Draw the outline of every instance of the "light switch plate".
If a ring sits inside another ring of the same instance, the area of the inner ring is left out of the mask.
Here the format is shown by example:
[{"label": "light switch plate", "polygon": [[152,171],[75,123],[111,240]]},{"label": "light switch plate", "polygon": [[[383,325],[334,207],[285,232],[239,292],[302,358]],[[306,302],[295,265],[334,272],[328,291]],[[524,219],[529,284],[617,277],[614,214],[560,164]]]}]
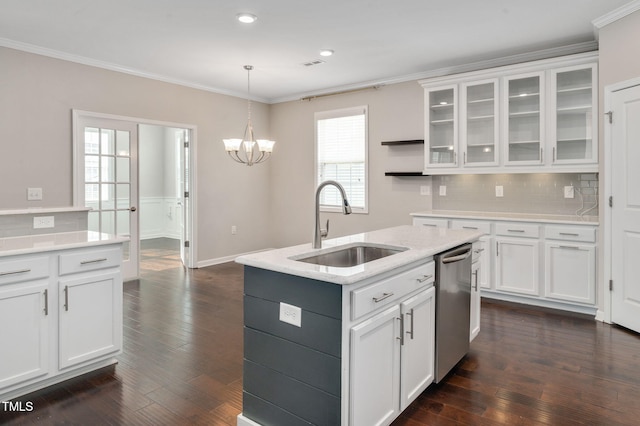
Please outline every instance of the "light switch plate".
[{"label": "light switch plate", "polygon": [[427,185],[421,185],[420,188],[420,194],[426,196],[432,195],[431,194],[431,187]]},{"label": "light switch plate", "polygon": [[301,308],[296,306],[280,302],[279,319],[283,322],[299,327],[301,327]]},{"label": "light switch plate", "polygon": [[39,201],[43,199],[43,195],[42,188],[27,188],[27,200],[30,201]]},{"label": "light switch plate", "polygon": [[439,188],[439,195],[442,196],[446,196],[446,185],[440,185]]},{"label": "light switch plate", "polygon": [[503,190],[503,186],[499,185],[498,184],[495,188],[496,197],[503,197],[504,195]]}]

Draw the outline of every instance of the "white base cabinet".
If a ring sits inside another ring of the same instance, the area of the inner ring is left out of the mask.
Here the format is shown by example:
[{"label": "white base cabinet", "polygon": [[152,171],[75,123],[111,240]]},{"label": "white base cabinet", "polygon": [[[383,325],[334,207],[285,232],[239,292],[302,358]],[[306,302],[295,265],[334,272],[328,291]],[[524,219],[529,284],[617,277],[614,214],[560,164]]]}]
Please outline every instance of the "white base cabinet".
[{"label": "white base cabinet", "polygon": [[[430,213],[413,213],[413,224],[419,226],[449,226],[456,229],[477,229],[486,233],[474,245],[474,260],[477,255],[477,274],[482,296],[492,298],[596,315],[597,259],[597,223],[573,223],[547,221],[541,222],[518,220],[511,221],[487,218],[477,218],[473,213],[447,216]],[[473,305],[470,333],[474,336]]]},{"label": "white base cabinet", "polygon": [[[349,367],[350,376],[349,425],[355,426],[388,425],[405,409],[434,381],[435,324],[435,288],[432,286],[396,303],[390,307],[350,328],[350,341],[351,349]],[[434,280],[434,262],[408,272],[410,279],[430,285]],[[387,290],[381,294],[389,294],[393,290]],[[407,273],[400,275],[407,277]]]},{"label": "white base cabinet", "polygon": [[0,330],[0,386],[0,400],[8,400],[116,362],[114,356],[122,350],[122,280],[120,265],[122,253],[121,243],[102,246],[64,250],[0,258],[0,320],[4,325]]}]

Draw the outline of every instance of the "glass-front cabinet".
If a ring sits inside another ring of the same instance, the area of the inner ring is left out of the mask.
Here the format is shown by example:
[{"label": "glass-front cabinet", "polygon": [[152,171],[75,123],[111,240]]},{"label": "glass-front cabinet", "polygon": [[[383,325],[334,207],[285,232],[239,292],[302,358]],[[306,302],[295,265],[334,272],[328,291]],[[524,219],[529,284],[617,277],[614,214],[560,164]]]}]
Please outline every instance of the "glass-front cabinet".
[{"label": "glass-front cabinet", "polygon": [[585,66],[553,70],[551,82],[552,104],[553,117],[551,119],[552,138],[552,160],[554,164],[597,163],[597,145],[594,137],[597,133],[597,120],[593,110],[597,104],[595,83],[596,65]]},{"label": "glass-front cabinet", "polygon": [[483,81],[461,84],[461,138],[464,166],[494,166],[498,164],[498,154],[497,149],[499,137],[499,131],[498,120],[499,116],[498,79],[492,79]]},{"label": "glass-front cabinet", "polygon": [[504,145],[505,151],[505,163],[512,165],[540,164],[543,162],[544,136],[543,120],[544,114],[544,74],[541,72],[525,75],[505,77],[504,103],[505,107],[505,132],[506,140]]},{"label": "glass-front cabinet", "polygon": [[425,108],[427,112],[425,135],[426,151],[427,157],[425,163],[426,168],[435,167],[453,167],[457,165],[458,114],[457,101],[457,85],[453,85],[426,92],[425,101]]}]

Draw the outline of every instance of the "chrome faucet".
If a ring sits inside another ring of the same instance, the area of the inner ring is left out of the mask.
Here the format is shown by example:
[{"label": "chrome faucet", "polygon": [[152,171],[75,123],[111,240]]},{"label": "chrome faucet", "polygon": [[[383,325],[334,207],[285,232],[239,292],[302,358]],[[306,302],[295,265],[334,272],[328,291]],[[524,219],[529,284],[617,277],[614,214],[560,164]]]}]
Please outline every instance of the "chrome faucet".
[{"label": "chrome faucet", "polygon": [[346,196],[346,192],[341,184],[332,180],[328,180],[321,183],[316,190],[315,201],[315,224],[313,244],[313,249],[321,248],[322,243],[322,239],[328,235],[329,224],[329,220],[327,220],[326,229],[321,229],[320,226],[319,215],[320,217],[319,208],[320,193],[325,186],[332,185],[336,187],[340,192],[343,199],[343,204],[342,208],[345,215],[351,214],[352,211]]}]

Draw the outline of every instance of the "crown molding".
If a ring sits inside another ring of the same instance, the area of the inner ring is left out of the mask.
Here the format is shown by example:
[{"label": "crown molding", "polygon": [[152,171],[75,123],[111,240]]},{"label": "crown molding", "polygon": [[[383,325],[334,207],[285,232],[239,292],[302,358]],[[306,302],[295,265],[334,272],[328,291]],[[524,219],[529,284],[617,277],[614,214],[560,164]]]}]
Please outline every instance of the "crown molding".
[{"label": "crown molding", "polygon": [[[150,73],[136,69],[122,66],[117,64],[71,54],[52,49],[4,38],[0,38],[0,47],[4,47],[48,57],[99,68],[131,75],[200,90],[240,98],[247,98],[247,94],[222,89],[199,84],[158,74]],[[270,103],[269,99],[251,96],[251,100],[257,102]]]},{"label": "crown molding", "polygon": [[596,33],[602,28],[627,16],[639,10],[640,10],[640,0],[635,0],[614,10],[592,21],[593,26]]},{"label": "crown molding", "polygon": [[442,68],[380,80],[373,80],[351,85],[328,88],[320,91],[312,92],[271,99],[271,104],[308,99],[344,92],[352,92],[373,87],[381,87],[386,85],[420,80],[494,68],[539,60],[590,52],[597,52],[598,44],[595,40],[581,43],[524,53],[498,58]]}]

